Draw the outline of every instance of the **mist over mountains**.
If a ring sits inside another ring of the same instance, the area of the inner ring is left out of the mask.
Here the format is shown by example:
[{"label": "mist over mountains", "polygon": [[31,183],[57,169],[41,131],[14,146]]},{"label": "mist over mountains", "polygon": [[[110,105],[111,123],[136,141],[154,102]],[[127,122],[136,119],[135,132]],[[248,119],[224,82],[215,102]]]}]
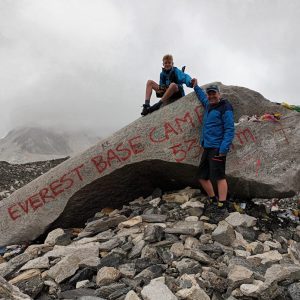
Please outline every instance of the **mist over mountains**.
[{"label": "mist over mountains", "polygon": [[55,159],[73,155],[88,148],[97,142],[100,138],[90,133],[83,131],[60,131],[52,129],[33,127],[20,127],[10,131],[4,138],[0,139],[0,161],[6,161],[10,163],[23,163]]}]

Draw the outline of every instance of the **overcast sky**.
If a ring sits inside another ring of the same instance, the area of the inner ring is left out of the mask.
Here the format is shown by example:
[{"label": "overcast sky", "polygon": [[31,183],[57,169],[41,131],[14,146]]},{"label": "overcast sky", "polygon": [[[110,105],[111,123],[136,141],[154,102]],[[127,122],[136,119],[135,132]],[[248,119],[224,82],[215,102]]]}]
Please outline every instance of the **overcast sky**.
[{"label": "overcast sky", "polygon": [[203,84],[220,80],[223,84],[244,86],[259,92],[272,101],[300,104],[299,90],[300,68],[300,0],[294,0],[150,0],[0,0],[0,137],[17,126],[32,125],[91,130],[101,136],[105,136],[140,117],[141,107],[144,101],[145,85],[147,79],[159,80],[162,56],[167,53],[173,54],[176,66],[187,65],[186,72]]}]

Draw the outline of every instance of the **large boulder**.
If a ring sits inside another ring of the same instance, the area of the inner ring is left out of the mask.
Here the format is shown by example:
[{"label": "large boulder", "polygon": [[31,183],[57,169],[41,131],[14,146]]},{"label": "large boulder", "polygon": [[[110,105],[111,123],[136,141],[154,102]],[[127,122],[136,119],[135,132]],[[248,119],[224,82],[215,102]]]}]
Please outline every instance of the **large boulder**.
[{"label": "large boulder", "polygon": [[[185,97],[145,117],[140,118],[94,146],[59,165],[15,192],[9,197],[0,202],[0,246],[35,239],[48,228],[79,226],[103,207],[117,207],[141,195],[147,196],[157,187],[168,189],[189,185],[197,185],[195,175],[203,149],[199,145],[199,133],[202,121],[202,107],[193,92]],[[236,125],[236,131],[232,150],[228,156],[227,172],[232,194],[243,197],[261,197],[268,198],[294,195],[300,188],[300,158],[299,154],[300,136],[300,114],[268,101],[258,93],[242,87],[226,86],[219,84],[225,97],[231,100],[235,111],[235,121],[243,114],[262,114],[266,112],[280,112],[283,116],[279,122],[244,122]]]}]

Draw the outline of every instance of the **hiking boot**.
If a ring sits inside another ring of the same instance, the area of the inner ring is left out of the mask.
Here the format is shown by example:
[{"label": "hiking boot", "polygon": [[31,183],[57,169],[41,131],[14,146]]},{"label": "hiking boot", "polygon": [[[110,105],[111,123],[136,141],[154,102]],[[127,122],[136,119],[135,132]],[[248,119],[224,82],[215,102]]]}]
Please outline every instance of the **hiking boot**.
[{"label": "hiking boot", "polygon": [[[211,223],[217,224],[222,220],[229,216],[228,207],[228,201],[226,201],[223,203],[219,201],[211,205],[209,205],[205,210],[205,216],[209,217]],[[222,204],[224,205],[219,205]]]},{"label": "hiking boot", "polygon": [[208,198],[208,202],[206,202],[210,205],[217,205],[218,201],[218,199],[215,195],[214,197],[210,197]]},{"label": "hiking boot", "polygon": [[162,103],[162,101],[160,101],[150,107],[149,110],[150,114],[151,113],[157,110],[161,107]]},{"label": "hiking boot", "polygon": [[218,209],[228,209],[229,207],[229,201],[218,201],[217,204]]},{"label": "hiking boot", "polygon": [[204,210],[207,210],[209,207],[214,206],[216,207],[217,206],[218,200],[216,196],[214,197],[208,197],[205,202],[204,205]]},{"label": "hiking boot", "polygon": [[149,112],[150,106],[149,104],[143,104],[143,109],[141,113],[142,116],[146,116],[150,111]]}]

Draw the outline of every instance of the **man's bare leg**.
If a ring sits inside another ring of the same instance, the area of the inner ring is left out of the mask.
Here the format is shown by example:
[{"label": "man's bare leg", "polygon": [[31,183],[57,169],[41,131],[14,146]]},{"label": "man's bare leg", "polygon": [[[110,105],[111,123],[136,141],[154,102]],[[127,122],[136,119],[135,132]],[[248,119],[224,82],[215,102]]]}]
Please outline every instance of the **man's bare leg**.
[{"label": "man's bare leg", "polygon": [[[149,109],[145,108],[143,109],[147,110],[147,113],[149,113],[153,112],[157,110],[161,107],[163,103],[167,101],[172,95],[178,91],[178,87],[175,83],[171,83],[170,85],[164,94],[160,101],[151,106]],[[147,90],[145,95],[149,95],[151,91],[152,94],[152,90],[150,90],[150,87],[152,87],[152,89],[156,90],[157,86],[153,82],[149,82],[149,91],[148,89],[149,94],[147,94]],[[145,105],[151,101],[146,102],[145,100]],[[142,114],[143,116],[143,111]],[[159,86],[158,87],[159,89]]]},{"label": "man's bare leg", "polygon": [[179,89],[177,85],[178,84],[173,83],[172,82],[166,91],[161,99],[162,102],[164,102],[168,100],[172,95],[179,91]]},{"label": "man's bare leg", "polygon": [[219,197],[219,201],[226,201],[227,197],[228,187],[226,179],[222,179],[217,181],[218,191]]},{"label": "man's bare leg", "polygon": [[150,111],[150,101],[152,93],[152,90],[158,91],[159,89],[159,85],[155,82],[152,80],[148,80],[146,84],[145,100],[145,104],[143,105],[143,109],[141,113],[142,117],[143,116],[147,115]]},{"label": "man's bare leg", "polygon": [[210,180],[199,179],[199,181],[201,185],[206,192],[207,194],[210,198],[215,196],[214,190],[212,184]]},{"label": "man's bare leg", "polygon": [[[158,91],[159,90],[159,86],[156,82],[152,80],[148,80],[146,85],[145,102],[145,104],[150,104],[151,94],[152,96],[152,90]],[[146,101],[147,101],[149,102],[146,103]]]}]

